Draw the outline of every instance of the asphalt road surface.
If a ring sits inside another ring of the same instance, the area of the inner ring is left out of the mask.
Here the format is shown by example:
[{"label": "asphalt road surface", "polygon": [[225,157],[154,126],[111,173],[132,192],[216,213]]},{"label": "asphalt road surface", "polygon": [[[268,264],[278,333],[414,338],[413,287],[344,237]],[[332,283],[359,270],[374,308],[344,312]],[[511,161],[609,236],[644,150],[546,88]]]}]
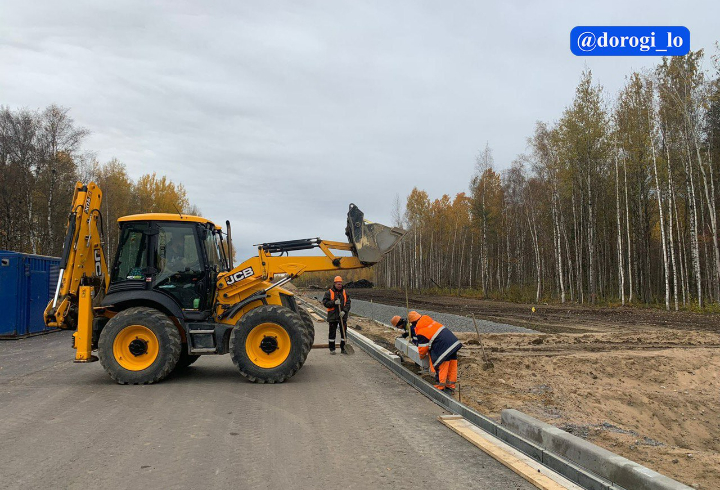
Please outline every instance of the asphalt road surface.
[{"label": "asphalt road surface", "polygon": [[[69,331],[15,341],[0,341],[0,488],[228,488],[251,489],[380,488],[405,489],[433,488],[528,489],[534,487],[436,421],[443,411],[360,350],[353,356],[331,355],[325,350],[313,350],[301,372],[282,385],[256,385],[242,379],[228,356],[204,356],[183,373],[151,386],[118,386],[106,375],[99,363],[74,364]],[[326,336],[326,324],[317,324],[318,342]]]}]

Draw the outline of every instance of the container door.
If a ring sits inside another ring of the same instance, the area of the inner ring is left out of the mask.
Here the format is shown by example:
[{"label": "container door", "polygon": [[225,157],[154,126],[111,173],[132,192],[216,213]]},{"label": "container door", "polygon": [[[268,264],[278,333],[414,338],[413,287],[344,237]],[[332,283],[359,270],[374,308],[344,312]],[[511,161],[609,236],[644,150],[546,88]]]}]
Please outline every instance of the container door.
[{"label": "container door", "polygon": [[45,330],[43,314],[48,302],[49,274],[47,271],[30,271],[30,286],[29,290],[30,294],[28,324],[27,333],[32,333],[41,332]]},{"label": "container door", "polygon": [[19,268],[17,255],[7,255],[0,256],[0,336],[14,336],[18,334],[17,330],[19,321],[19,312],[18,308],[19,300],[18,282]]}]

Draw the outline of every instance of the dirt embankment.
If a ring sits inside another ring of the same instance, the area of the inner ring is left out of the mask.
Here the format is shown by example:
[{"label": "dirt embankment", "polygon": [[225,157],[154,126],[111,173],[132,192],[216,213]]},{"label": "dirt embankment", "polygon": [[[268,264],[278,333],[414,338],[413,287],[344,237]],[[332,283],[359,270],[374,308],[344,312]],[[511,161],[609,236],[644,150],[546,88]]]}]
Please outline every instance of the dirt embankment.
[{"label": "dirt embankment", "polygon": [[[481,350],[475,334],[458,333],[465,346],[459,354],[460,399],[480,412],[498,420],[503,408],[514,408],[559,427],[680,481],[703,489],[720,488],[720,316],[630,308],[540,307],[537,315],[531,316],[531,306],[460,298],[413,296],[411,306],[463,314],[474,312],[479,317],[533,328],[546,333],[530,334],[486,334],[481,337],[495,367],[484,371]],[[353,316],[349,326],[360,327],[362,333],[392,349],[396,333],[376,323]],[[404,294],[355,290],[352,297],[404,305]]]}]

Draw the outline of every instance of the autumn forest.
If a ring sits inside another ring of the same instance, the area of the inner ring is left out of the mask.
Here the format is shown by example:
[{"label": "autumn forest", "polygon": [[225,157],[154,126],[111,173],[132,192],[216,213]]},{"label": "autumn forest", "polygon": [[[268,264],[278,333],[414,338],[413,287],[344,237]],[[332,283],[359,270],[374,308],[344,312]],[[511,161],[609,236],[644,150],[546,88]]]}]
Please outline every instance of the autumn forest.
[{"label": "autumn forest", "polygon": [[198,209],[190,205],[184,186],[154,173],[142,175],[135,181],[129,176],[124,165],[115,159],[105,163],[98,162],[94,154],[82,151],[82,144],[89,131],[76,125],[67,108],[52,105],[41,111],[34,111],[26,109],[13,110],[0,106],[0,249],[54,256],[61,254],[75,183],[95,181],[104,192],[102,210],[105,233],[106,257],[113,257],[118,243],[118,227],[114,225],[118,217],[141,212],[178,212],[197,213]]},{"label": "autumn forest", "polygon": [[394,212],[395,224],[409,229],[409,235],[375,271],[380,286],[453,291],[471,290],[481,296],[515,301],[638,304],[659,304],[670,310],[720,303],[720,251],[718,241],[718,215],[720,176],[720,83],[717,57],[712,59],[713,76],[702,69],[704,53],[698,50],[683,57],[664,59],[652,71],[630,74],[622,91],[611,99],[589,71],[582,73],[574,98],[557,122],[538,122],[528,141],[528,152],[517,157],[506,170],[497,170],[490,144],[479,153],[468,193],[431,199],[425,191],[415,188],[403,203],[398,197]]}]

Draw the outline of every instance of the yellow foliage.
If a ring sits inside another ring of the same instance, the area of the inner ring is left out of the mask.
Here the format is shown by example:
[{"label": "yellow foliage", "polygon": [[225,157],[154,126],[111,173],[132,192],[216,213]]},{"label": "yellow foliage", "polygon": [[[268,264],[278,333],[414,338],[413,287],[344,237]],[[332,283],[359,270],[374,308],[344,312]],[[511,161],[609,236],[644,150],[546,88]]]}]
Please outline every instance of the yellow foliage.
[{"label": "yellow foliage", "polygon": [[184,186],[171,181],[165,176],[158,178],[155,172],[154,174],[146,174],[140,177],[135,185],[135,191],[138,198],[141,212],[163,212],[172,213],[185,211],[189,204]]}]

